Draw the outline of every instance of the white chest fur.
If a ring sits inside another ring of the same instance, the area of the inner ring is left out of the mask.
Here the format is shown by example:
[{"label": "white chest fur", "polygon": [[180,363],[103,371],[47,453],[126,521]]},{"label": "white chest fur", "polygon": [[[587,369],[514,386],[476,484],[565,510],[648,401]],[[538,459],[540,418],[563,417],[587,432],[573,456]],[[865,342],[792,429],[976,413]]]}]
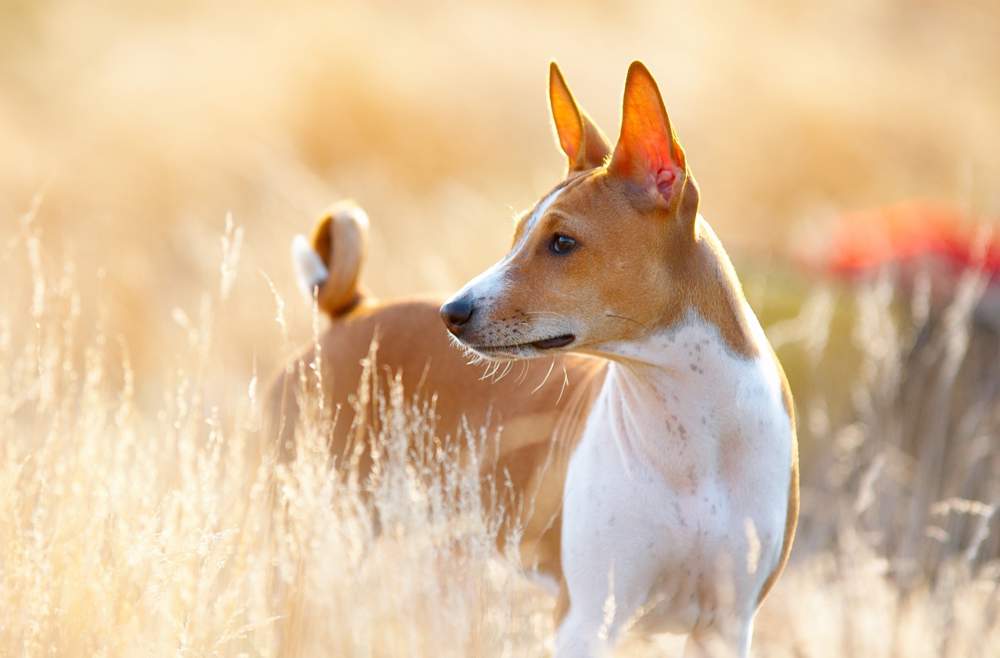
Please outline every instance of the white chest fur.
[{"label": "white chest fur", "polygon": [[[610,639],[631,623],[650,631],[691,632],[703,626],[724,624],[749,637],[749,628],[763,583],[779,561],[785,526],[791,459],[791,425],[782,403],[780,376],[764,342],[757,358],[747,359],[728,350],[717,329],[691,313],[684,323],[641,342],[605,347],[607,354],[615,358],[570,464],[564,492],[563,567],[572,606],[559,635],[560,655],[597,654],[592,645]],[[757,340],[766,341],[754,316],[746,309]]]}]

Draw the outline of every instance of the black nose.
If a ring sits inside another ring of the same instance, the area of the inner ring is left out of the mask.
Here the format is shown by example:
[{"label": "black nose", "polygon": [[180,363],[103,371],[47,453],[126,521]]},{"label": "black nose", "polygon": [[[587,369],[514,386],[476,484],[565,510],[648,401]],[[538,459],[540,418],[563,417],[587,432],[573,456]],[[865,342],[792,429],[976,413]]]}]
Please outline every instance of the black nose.
[{"label": "black nose", "polygon": [[459,298],[459,299],[451,301],[442,306],[440,310],[441,316],[444,322],[451,333],[455,335],[460,334],[464,325],[468,323],[473,314],[473,305],[470,299],[466,298]]}]

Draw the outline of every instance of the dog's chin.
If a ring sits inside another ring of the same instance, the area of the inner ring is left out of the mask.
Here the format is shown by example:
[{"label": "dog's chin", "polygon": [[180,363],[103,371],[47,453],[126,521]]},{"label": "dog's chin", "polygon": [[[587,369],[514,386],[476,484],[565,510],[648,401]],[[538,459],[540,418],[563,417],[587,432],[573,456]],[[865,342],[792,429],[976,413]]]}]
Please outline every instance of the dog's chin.
[{"label": "dog's chin", "polygon": [[487,360],[521,360],[538,358],[548,356],[554,353],[564,351],[576,342],[576,337],[572,334],[563,334],[534,341],[505,345],[475,344],[459,339],[454,339],[458,344],[477,357]]}]

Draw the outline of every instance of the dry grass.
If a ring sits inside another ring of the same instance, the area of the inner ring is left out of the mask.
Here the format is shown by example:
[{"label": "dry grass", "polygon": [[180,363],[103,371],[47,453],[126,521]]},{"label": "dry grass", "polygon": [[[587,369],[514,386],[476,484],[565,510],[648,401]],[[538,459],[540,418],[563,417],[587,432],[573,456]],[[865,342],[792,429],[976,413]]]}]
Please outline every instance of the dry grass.
[{"label": "dry grass", "polygon": [[[751,295],[793,377],[804,449],[803,518],[793,563],[757,620],[756,656],[829,657],[1000,656],[1000,523],[1000,361],[998,339],[970,317],[984,282],[970,276],[946,311],[932,313],[886,278],[858,289],[817,288],[776,265],[794,224],[797,243],[811,238],[825,214],[917,196],[949,199],[977,213],[999,215],[1000,117],[998,10],[991,3],[904,3],[882,0],[852,6],[629,4],[612,9],[575,3],[399,5],[195,1],[132,3],[8,2],[0,8],[0,509],[0,655],[546,655],[552,603],[491,548],[498,521],[476,484],[474,465],[450,466],[447,445],[435,452],[429,410],[388,381],[367,382],[385,417],[381,476],[366,484],[333,472],[322,440],[336,411],[316,408],[297,433],[304,449],[294,463],[278,466],[261,420],[261,399],[269,374],[315,322],[294,295],[285,244],[338,195],[356,196],[374,218],[367,284],[381,296],[455,288],[501,253],[508,241],[510,207],[528,204],[554,182],[561,164],[547,129],[544,100],[545,61],[558,58],[578,97],[610,134],[615,133],[621,81],[629,58],[642,56],[657,75],[704,192],[706,214],[743,262]],[[462,441],[490,441],[489,429],[472,428]],[[670,642],[629,655],[660,655]]]},{"label": "dry grass", "polygon": [[[191,347],[173,362],[159,403],[144,412],[137,404],[137,381],[125,345],[100,324],[92,334],[78,327],[82,304],[69,272],[47,277],[36,258],[42,247],[27,220],[15,259],[35,264],[32,285],[20,291],[30,312],[0,315],[0,423],[5,439],[0,448],[0,611],[0,648],[6,655],[256,655],[429,656],[546,655],[552,601],[519,575],[516,556],[494,553],[501,511],[482,497],[475,461],[460,466],[455,458],[456,441],[480,448],[492,438],[487,428],[449,439],[435,436],[432,404],[412,398],[371,362],[354,404],[373,407],[382,419],[374,478],[366,480],[334,467],[325,443],[337,411],[312,404],[297,432],[300,448],[293,463],[279,463],[273,439],[261,428],[260,381],[235,382],[214,393],[210,384],[218,340],[212,320],[227,311],[238,229],[227,231],[219,290],[204,297],[199,323],[187,322]],[[863,352],[856,413],[847,419],[827,418],[821,400],[807,400],[804,434],[816,462],[805,484],[803,520],[796,559],[758,619],[757,655],[816,657],[1000,656],[1000,595],[995,534],[990,541],[995,505],[956,497],[915,514],[912,503],[938,491],[938,482],[913,470],[922,461],[898,441],[912,407],[900,409],[894,400],[905,372],[908,333],[895,325],[886,285],[863,292],[859,336],[880,324],[881,345],[859,340]],[[969,442],[973,464],[952,461],[946,479],[957,480],[960,491],[986,482],[995,502],[998,418],[994,367],[991,388],[957,400],[967,431],[936,440]],[[829,306],[819,302],[774,332],[785,348],[804,343],[817,366],[828,349],[814,337],[830,325]],[[966,353],[968,301],[958,300],[946,341]],[[304,395],[321,386],[312,367],[299,373]],[[631,647],[629,655],[656,655],[665,645]],[[929,541],[938,551],[914,563]],[[985,460],[984,480],[971,477]],[[899,535],[917,525],[920,536]]]}]

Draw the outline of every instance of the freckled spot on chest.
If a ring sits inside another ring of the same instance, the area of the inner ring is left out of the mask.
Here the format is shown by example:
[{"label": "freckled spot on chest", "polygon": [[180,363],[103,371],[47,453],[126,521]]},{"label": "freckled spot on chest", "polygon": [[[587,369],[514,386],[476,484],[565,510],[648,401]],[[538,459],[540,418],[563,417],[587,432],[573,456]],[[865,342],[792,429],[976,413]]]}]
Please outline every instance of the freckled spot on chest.
[{"label": "freckled spot on chest", "polygon": [[720,478],[729,485],[735,484],[741,476],[744,468],[746,453],[746,447],[742,437],[738,432],[727,432],[721,437],[719,459],[719,470]]},{"label": "freckled spot on chest", "polygon": [[661,470],[669,487],[675,492],[693,495],[698,491],[699,479],[697,470],[694,464],[690,464],[683,468],[673,468],[665,465]]},{"label": "freckled spot on chest", "polygon": [[698,477],[696,468],[694,464],[689,464],[689,465],[685,473],[687,490],[692,496],[696,493],[698,486]]}]

